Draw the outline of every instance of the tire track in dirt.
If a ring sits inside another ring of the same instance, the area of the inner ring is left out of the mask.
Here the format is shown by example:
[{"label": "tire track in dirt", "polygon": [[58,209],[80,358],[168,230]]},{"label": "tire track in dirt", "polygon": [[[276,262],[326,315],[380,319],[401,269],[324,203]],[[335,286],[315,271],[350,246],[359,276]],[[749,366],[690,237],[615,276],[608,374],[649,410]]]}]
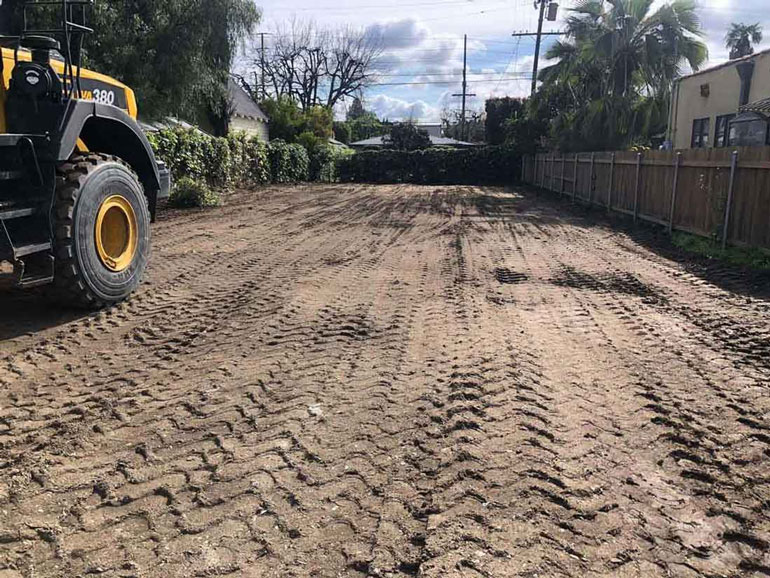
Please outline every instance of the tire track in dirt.
[{"label": "tire track in dirt", "polygon": [[[638,395],[649,402],[645,407],[653,424],[674,426],[675,431],[664,434],[664,439],[678,440],[689,449],[660,447],[660,440],[650,439],[648,444],[661,449],[652,455],[663,471],[671,466],[658,457],[668,455],[681,465],[681,460],[694,460],[696,468],[683,467],[680,471],[681,478],[703,482],[702,487],[691,487],[673,503],[681,504],[698,495],[701,503],[694,513],[678,506],[684,514],[663,517],[679,545],[679,552],[667,553],[656,563],[698,575],[699,567],[712,568],[721,566],[725,572],[763,567],[765,538],[746,532],[746,526],[766,526],[760,520],[743,518],[743,530],[720,520],[720,507],[708,498],[714,496],[731,503],[745,501],[747,496],[727,496],[710,488],[730,482],[706,471],[713,468],[736,475],[747,482],[761,476],[757,468],[764,458],[755,449],[750,459],[733,449],[753,436],[743,432],[732,441],[725,436],[713,435],[714,427],[703,420],[713,421],[720,414],[719,401],[728,396],[718,382],[725,372],[721,366],[711,367],[718,379],[712,379],[708,371],[709,357],[687,358],[696,348],[689,349],[681,341],[690,337],[681,334],[673,341],[667,334],[665,323],[656,324],[656,312],[650,309],[667,300],[657,300],[655,291],[640,283],[631,274],[615,269],[616,260],[606,252],[582,252],[579,260],[574,258],[575,250],[582,250],[574,235],[569,240],[569,251],[556,238],[546,245],[538,246],[539,254],[533,260],[540,264],[551,262],[553,270],[541,272],[541,281],[555,280],[558,286],[565,287],[580,304],[569,326],[583,328],[590,320],[595,326],[590,332],[599,331],[606,339],[602,351],[611,352],[613,360],[621,359],[638,381]],[[714,389],[718,398],[708,398],[699,404],[689,391],[690,378],[671,384],[671,375],[687,374]],[[699,456],[691,450],[698,446],[705,433],[712,456]],[[585,269],[601,271],[599,276],[576,271],[567,263],[576,261]],[[666,496],[665,488],[646,488],[649,494],[659,499]],[[726,453],[735,455],[715,459],[714,448],[728,448]],[[760,513],[763,509],[761,494],[749,509]],[[628,328],[628,332],[618,333],[618,318]],[[595,351],[587,355],[593,359],[602,359],[601,351]],[[687,530],[687,525],[701,527],[700,534]],[[735,472],[748,461],[751,465],[746,472]],[[668,480],[667,485],[683,485],[680,480]],[[659,367],[666,367],[667,373],[660,373]],[[682,435],[681,429],[689,429],[688,434]],[[741,548],[732,547],[737,542],[741,542]],[[632,485],[640,485],[631,477]],[[531,240],[531,234],[521,236]]]},{"label": "tire track in dirt", "polygon": [[529,576],[540,575],[711,576],[768,573],[768,446],[765,339],[770,306],[759,296],[746,303],[739,278],[717,287],[626,237],[527,194],[477,187],[306,186],[234,195],[225,208],[203,213],[166,213],[158,223],[150,281],[133,300],[115,309],[0,343],[0,570],[4,578],[44,576]]}]

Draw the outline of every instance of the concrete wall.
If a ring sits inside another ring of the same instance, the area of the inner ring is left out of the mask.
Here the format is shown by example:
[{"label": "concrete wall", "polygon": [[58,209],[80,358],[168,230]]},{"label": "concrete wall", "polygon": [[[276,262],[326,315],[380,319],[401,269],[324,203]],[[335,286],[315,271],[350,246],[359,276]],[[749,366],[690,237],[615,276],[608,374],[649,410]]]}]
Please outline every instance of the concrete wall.
[{"label": "concrete wall", "polygon": [[269,142],[269,126],[267,123],[261,122],[251,119],[236,116],[231,119],[230,127],[232,131],[244,131],[248,134],[257,136],[261,141],[266,143]]},{"label": "concrete wall", "polygon": [[[676,149],[690,148],[692,135],[693,121],[700,118],[710,118],[709,146],[713,147],[715,143],[716,116],[736,113],[740,104],[740,80],[734,62],[724,66],[709,70],[681,79],[675,88],[669,125],[672,132],[669,137],[672,141]],[[749,103],[763,98],[770,97],[770,51],[754,55],[755,66],[749,100]],[[704,83],[709,85],[709,95],[705,97],[701,95],[701,87]]]}]

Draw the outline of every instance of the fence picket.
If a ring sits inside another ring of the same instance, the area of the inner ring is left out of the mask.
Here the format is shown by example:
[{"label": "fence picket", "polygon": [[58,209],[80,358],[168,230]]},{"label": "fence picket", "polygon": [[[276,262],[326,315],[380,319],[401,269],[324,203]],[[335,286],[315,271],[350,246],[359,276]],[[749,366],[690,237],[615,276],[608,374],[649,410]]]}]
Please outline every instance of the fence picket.
[{"label": "fence picket", "polygon": [[[662,225],[670,232],[677,229],[712,238],[719,233],[724,247],[728,242],[770,249],[770,147],[742,147],[734,151],[727,149],[668,151],[653,151],[647,155],[639,152],[634,156],[620,152],[602,156],[592,152],[590,161],[575,153],[571,159],[565,155],[537,154],[532,157],[531,170],[524,170],[528,183],[552,190],[560,195],[571,194],[572,201],[587,200],[589,204],[602,203],[600,196],[607,178],[606,203],[607,210],[633,215],[634,222],[642,220]],[[588,183],[585,197],[578,195],[585,174],[581,175],[580,164],[589,162]],[[571,191],[567,187],[567,165],[572,162]],[[727,191],[727,203],[722,204],[725,187]],[[561,165],[558,175],[556,169],[557,162]],[[558,178],[559,188],[554,186]]]}]

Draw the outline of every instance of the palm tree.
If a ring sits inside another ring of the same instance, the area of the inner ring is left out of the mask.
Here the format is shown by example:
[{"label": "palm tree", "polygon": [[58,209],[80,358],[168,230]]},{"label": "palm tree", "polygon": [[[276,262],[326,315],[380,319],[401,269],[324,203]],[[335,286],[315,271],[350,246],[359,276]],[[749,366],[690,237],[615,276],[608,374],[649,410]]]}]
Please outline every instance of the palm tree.
[{"label": "palm tree", "polygon": [[753,45],[762,42],[763,37],[761,24],[757,23],[749,25],[741,23],[732,23],[725,38],[725,45],[730,50],[729,59],[736,59],[753,54],[754,50]]},{"label": "palm tree", "polygon": [[653,0],[581,0],[567,20],[567,40],[554,43],[545,56],[558,62],[543,69],[540,76],[544,88],[558,86],[565,87],[573,97],[573,105],[556,125],[564,128],[566,120],[573,119],[579,133],[572,138],[587,148],[627,146],[638,136],[646,137],[661,129],[661,123],[665,124],[665,114],[672,84],[686,66],[695,71],[707,60],[707,46],[698,38],[702,35],[694,0],[674,0],[652,12]]}]

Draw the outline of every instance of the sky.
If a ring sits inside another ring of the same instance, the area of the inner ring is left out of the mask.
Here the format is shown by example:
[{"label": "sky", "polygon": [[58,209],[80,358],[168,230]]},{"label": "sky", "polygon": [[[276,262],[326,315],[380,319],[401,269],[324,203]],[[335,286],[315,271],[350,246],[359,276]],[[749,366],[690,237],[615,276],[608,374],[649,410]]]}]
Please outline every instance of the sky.
[{"label": "sky", "polygon": [[[510,33],[521,31],[536,31],[538,14],[532,0],[256,0],[263,13],[260,30],[268,32],[293,18],[330,27],[351,26],[380,33],[384,43],[384,51],[378,66],[378,79],[364,93],[365,106],[382,118],[438,123],[443,111],[459,110],[461,99],[452,95],[461,92],[463,49],[463,34],[468,36],[468,91],[477,95],[468,99],[468,108],[480,111],[489,96],[527,96],[530,91],[535,42],[533,37],[513,38]],[[761,23],[767,37],[757,49],[770,48],[770,12],[767,8],[768,0],[699,0],[698,8],[709,51],[709,67],[727,60],[724,37],[730,22]],[[545,23],[544,30],[559,30],[568,11],[576,0],[556,0],[560,3],[557,21]],[[544,52],[555,37],[544,37]],[[541,56],[540,67],[548,64]],[[345,113],[341,107],[337,116]],[[664,0],[656,0],[656,7]]]}]

